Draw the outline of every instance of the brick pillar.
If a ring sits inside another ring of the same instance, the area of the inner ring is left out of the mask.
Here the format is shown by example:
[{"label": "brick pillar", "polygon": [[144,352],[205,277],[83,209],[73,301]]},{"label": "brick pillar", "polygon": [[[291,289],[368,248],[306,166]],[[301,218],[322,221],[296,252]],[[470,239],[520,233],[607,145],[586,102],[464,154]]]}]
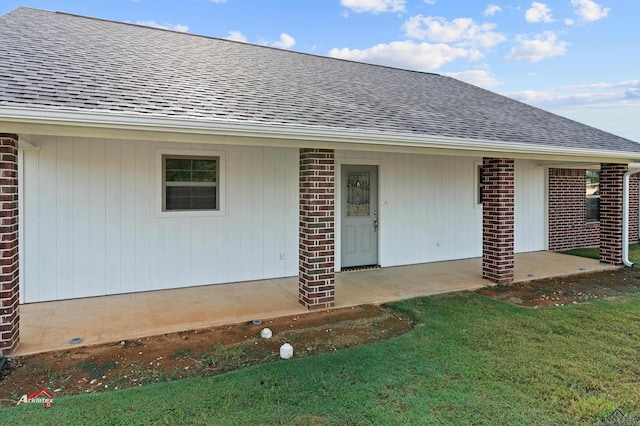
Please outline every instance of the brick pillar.
[{"label": "brick pillar", "polygon": [[629,190],[629,243],[635,243],[639,241],[639,234],[640,230],[639,225],[639,194],[640,186],[639,175],[630,175]]},{"label": "brick pillar", "polygon": [[628,169],[627,165],[623,164],[618,164],[602,163],[600,173],[600,262],[615,265],[622,265],[622,209],[623,187],[623,175]]},{"label": "brick pillar", "polygon": [[334,183],[335,163],[333,150],[315,149],[300,149],[300,163],[299,186],[300,197],[299,250],[299,302],[308,309],[320,309],[333,307],[335,294],[335,275],[334,270],[335,252],[335,223],[334,216],[335,194]]},{"label": "brick pillar", "polygon": [[508,284],[513,282],[514,276],[514,160],[501,158],[483,158],[483,188],[482,192],[483,196],[483,278],[499,284]]},{"label": "brick pillar", "polygon": [[18,135],[0,134],[0,269],[0,355],[8,355],[13,351],[19,342],[19,275],[18,252],[18,163],[17,157]]}]

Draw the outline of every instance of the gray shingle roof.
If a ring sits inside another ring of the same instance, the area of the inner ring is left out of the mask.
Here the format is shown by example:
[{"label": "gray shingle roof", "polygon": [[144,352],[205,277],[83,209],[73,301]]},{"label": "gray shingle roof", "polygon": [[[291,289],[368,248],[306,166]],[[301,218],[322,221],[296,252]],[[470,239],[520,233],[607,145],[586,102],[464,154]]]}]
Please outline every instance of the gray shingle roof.
[{"label": "gray shingle roof", "polygon": [[224,40],[28,8],[19,8],[0,17],[0,57],[9,59],[0,65],[0,107],[22,107],[83,112],[87,111],[159,117],[296,126],[459,138],[618,151],[640,152],[640,144],[561,117],[449,77],[327,58]]}]

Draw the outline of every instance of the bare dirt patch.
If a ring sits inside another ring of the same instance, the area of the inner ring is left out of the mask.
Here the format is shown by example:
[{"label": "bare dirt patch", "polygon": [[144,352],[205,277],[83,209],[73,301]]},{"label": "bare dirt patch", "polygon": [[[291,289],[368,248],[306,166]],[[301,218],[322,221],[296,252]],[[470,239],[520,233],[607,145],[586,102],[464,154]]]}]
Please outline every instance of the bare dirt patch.
[{"label": "bare dirt patch", "polygon": [[634,292],[640,291],[640,268],[622,268],[617,270],[580,274],[570,276],[536,280],[530,282],[507,285],[487,287],[477,290],[477,293],[500,300],[510,302],[522,306],[535,308],[545,306],[563,306],[582,302],[594,299],[615,297]]},{"label": "bare dirt patch", "polygon": [[[266,320],[260,325],[246,323],[175,333],[105,344],[10,358],[0,372],[0,406],[13,405],[24,395],[44,388],[56,396],[106,391],[189,377],[215,375],[250,365],[278,360],[280,346],[287,341],[293,346],[295,358],[383,340],[405,333],[412,328],[412,320],[388,308],[372,305],[364,305],[359,307],[318,311],[298,316],[290,316]],[[264,339],[259,336],[265,326],[274,332],[272,338]]]}]

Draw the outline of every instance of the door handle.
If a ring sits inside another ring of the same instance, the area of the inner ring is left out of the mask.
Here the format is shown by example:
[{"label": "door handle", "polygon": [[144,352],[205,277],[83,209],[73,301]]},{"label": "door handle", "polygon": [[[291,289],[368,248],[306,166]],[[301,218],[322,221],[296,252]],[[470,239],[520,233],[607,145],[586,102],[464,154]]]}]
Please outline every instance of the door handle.
[{"label": "door handle", "polygon": [[374,228],[374,232],[377,232],[378,226],[378,222],[377,211],[374,211],[374,217],[373,222]]}]

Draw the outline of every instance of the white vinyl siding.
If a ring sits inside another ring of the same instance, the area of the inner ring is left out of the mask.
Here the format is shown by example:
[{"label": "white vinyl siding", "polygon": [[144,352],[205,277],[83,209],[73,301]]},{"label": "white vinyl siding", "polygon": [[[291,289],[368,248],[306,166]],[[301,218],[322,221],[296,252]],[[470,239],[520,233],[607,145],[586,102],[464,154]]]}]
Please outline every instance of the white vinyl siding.
[{"label": "white vinyl siding", "polygon": [[536,165],[535,161],[516,160],[515,165],[515,225],[514,236],[516,253],[547,250],[545,227],[546,221],[545,168]]},{"label": "white vinyl siding", "polygon": [[[22,150],[21,214],[22,292],[24,303],[292,276],[298,275],[298,197],[299,149],[221,145],[181,144],[76,138],[32,137],[39,150]],[[482,158],[346,151],[337,150],[337,164],[368,163],[379,165],[379,259],[382,267],[482,256],[482,207],[477,205],[477,165]],[[224,211],[216,215],[163,216],[158,202],[161,186],[158,169],[158,153],[167,151],[195,155],[209,152],[214,156],[223,155],[225,168]],[[515,247],[517,252],[545,250],[545,215],[544,170],[531,161],[517,160],[515,166]],[[337,233],[336,243],[339,250],[340,239]]]},{"label": "white vinyl siding", "polygon": [[382,266],[393,266],[481,256],[482,248],[482,208],[476,208],[477,188],[475,184],[477,158],[386,153],[369,153],[346,151],[337,151],[336,156],[344,165],[352,161],[377,161],[379,165],[379,203],[380,207],[379,224],[379,259]]},{"label": "white vinyl siding", "polygon": [[[179,144],[72,138],[40,137],[33,140],[40,150],[24,151],[23,211],[24,257],[21,261],[24,280],[23,284],[24,303],[102,295],[291,276],[298,274],[298,149],[225,146],[221,145]],[[226,204],[224,216],[161,217],[157,211],[156,153],[162,149],[183,152],[224,152],[227,169]]]},{"label": "white vinyl siding", "polygon": [[[477,166],[482,163],[482,158],[346,151],[336,151],[338,163],[379,164],[380,199],[379,255],[382,266],[393,266],[482,256],[482,206],[477,204]],[[515,160],[515,252],[546,250],[545,223],[544,168],[538,167],[533,161]]]}]

